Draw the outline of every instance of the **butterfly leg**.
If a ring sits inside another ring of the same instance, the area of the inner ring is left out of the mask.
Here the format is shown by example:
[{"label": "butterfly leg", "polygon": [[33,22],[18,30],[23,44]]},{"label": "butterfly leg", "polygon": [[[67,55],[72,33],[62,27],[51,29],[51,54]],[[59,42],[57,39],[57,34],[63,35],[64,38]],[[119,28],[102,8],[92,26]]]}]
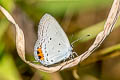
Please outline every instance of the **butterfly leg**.
[{"label": "butterfly leg", "polygon": [[67,59],[62,60],[65,62],[66,60]]},{"label": "butterfly leg", "polygon": [[77,56],[79,55],[75,52],[72,53],[75,54]]}]

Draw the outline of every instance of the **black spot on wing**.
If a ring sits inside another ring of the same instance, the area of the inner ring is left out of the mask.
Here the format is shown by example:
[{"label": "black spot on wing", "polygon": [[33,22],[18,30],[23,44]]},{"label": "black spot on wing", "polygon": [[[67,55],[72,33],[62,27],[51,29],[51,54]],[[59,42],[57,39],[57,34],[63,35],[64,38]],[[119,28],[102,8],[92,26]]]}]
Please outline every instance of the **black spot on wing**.
[{"label": "black spot on wing", "polygon": [[49,39],[52,40],[52,38]]},{"label": "black spot on wing", "polygon": [[37,54],[39,54],[39,51],[37,51]]},{"label": "black spot on wing", "polygon": [[61,45],[60,42],[59,45]]},{"label": "black spot on wing", "polygon": [[60,50],[57,51],[60,52]]},{"label": "black spot on wing", "polygon": [[41,57],[42,56],[38,56],[39,60]]},{"label": "black spot on wing", "polygon": [[53,62],[53,60],[50,61]]}]

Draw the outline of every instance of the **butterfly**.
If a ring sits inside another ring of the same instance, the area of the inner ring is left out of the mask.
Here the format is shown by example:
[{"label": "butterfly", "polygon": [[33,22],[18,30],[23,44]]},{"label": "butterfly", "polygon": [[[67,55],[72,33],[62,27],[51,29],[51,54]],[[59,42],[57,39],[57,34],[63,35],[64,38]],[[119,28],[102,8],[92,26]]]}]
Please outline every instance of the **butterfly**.
[{"label": "butterfly", "polygon": [[39,23],[38,30],[38,38],[35,44],[34,49],[34,56],[36,61],[41,63],[42,64],[46,66],[54,64],[67,59],[73,54],[73,50],[72,46],[71,46],[69,41],[65,33],[59,24],[54,17],[53,17],[49,14],[46,13],[41,19]]}]

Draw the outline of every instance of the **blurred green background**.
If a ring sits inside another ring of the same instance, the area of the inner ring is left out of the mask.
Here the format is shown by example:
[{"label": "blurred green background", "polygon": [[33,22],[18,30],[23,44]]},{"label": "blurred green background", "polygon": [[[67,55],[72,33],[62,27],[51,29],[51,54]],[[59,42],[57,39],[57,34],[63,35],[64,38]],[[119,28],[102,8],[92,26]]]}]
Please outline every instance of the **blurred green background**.
[{"label": "blurred green background", "polygon": [[[88,34],[92,35],[88,37],[86,37],[77,42],[74,46],[74,51],[76,51],[79,55],[81,54],[88,49],[93,42],[96,36],[99,32],[103,30],[104,25],[105,21],[106,20],[112,5],[113,0],[0,0],[0,5],[2,5],[5,9],[9,11],[23,31],[25,35],[26,47],[26,58],[29,60],[33,59],[33,50],[35,42],[37,39],[37,27],[40,20],[42,16],[46,13],[48,13],[55,17],[56,19],[60,24],[68,36],[70,41],[71,42],[75,40]],[[49,74],[41,71],[39,71],[24,63],[20,58],[17,53],[15,43],[15,30],[14,25],[8,22],[4,15],[0,12],[0,80],[120,80],[120,39],[119,35],[120,29],[120,19],[118,19],[115,29],[113,31],[103,43],[93,54],[84,61],[78,65],[72,68],[68,69],[58,72]],[[74,36],[71,38],[72,34]]]}]

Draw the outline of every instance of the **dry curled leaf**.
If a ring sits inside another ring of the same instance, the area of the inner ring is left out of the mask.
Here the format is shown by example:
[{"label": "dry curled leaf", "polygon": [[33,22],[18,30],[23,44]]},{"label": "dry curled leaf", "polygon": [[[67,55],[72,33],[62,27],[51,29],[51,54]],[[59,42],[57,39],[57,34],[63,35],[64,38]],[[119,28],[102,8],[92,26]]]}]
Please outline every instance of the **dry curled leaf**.
[{"label": "dry curled leaf", "polygon": [[9,21],[15,25],[16,31],[16,45],[18,53],[18,54],[23,61],[33,67],[39,70],[50,73],[62,70],[68,68],[72,67],[76,65],[80,62],[87,58],[90,54],[98,48],[104,40],[112,31],[117,20],[119,16],[120,4],[120,0],[114,0],[113,4],[108,17],[106,22],[104,26],[104,30],[98,34],[94,42],[90,47],[89,49],[79,56],[75,58],[72,60],[66,61],[58,65],[50,67],[46,67],[42,65],[31,63],[31,62],[26,60],[25,57],[25,45],[24,34],[23,32],[18,25],[13,18],[4,8],[0,6],[0,9]]}]

